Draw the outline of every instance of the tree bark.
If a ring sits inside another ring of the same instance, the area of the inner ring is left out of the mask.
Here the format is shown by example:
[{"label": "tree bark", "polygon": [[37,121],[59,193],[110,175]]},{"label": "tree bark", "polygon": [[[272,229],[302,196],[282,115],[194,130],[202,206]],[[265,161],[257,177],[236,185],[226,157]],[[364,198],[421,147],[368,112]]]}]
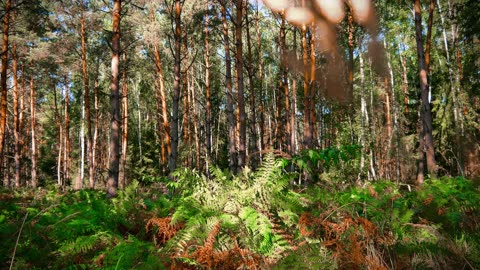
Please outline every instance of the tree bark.
[{"label": "tree bark", "polygon": [[210,62],[210,47],[209,38],[210,30],[209,32],[210,22],[210,18],[208,13],[210,1],[207,0],[206,7],[207,11],[204,16],[204,20],[205,28],[204,27],[205,35],[204,45],[205,47],[205,91],[206,107],[205,126],[206,146],[206,150],[207,174],[209,173],[208,169],[208,165],[211,161],[212,145],[212,131],[211,133],[212,125],[212,113],[211,96],[211,92],[210,69],[211,69]]},{"label": "tree bark", "polygon": [[246,25],[247,51],[247,60],[248,64],[247,73],[249,81],[249,99],[250,111],[251,133],[251,148],[254,153],[258,151],[257,138],[257,130],[256,109],[257,111],[256,104],[255,96],[256,90],[255,92],[254,71],[252,48],[250,30],[250,17],[248,14],[248,7],[245,15]]},{"label": "tree bark", "polygon": [[242,34],[243,24],[242,26],[243,18],[244,0],[236,0],[236,22],[235,26],[236,32],[236,71],[237,89],[237,93],[239,132],[238,159],[238,168],[242,169],[245,167],[246,157],[246,124],[245,101],[244,93],[243,68],[244,63],[243,58],[243,39]]},{"label": "tree bark", "polygon": [[65,89],[65,93],[64,100],[65,98],[64,119],[65,124],[64,139],[64,159],[63,157],[64,163],[63,169],[64,171],[64,181],[67,182],[70,180],[70,167],[71,162],[70,157],[71,150],[70,137],[70,116],[69,112],[70,102],[70,90],[68,78],[68,75],[65,75],[64,84]]},{"label": "tree bark", "polygon": [[227,116],[229,124],[229,140],[228,144],[229,152],[229,166],[231,171],[235,172],[237,169],[236,143],[236,123],[234,113],[234,104],[232,84],[232,78],[230,49],[230,45],[228,29],[226,0],[221,0],[221,12],[223,28],[224,49],[225,55],[226,74],[225,81],[226,79],[227,101]]},{"label": "tree bark", "polygon": [[15,187],[18,188],[21,186],[21,134],[19,116],[20,116],[19,109],[19,100],[18,77],[18,69],[17,46],[15,42],[13,45],[12,51],[13,67],[12,65],[13,79],[13,103],[14,137],[14,148],[15,148],[14,152],[15,174]]},{"label": "tree bark", "polygon": [[87,65],[87,49],[86,38],[85,21],[85,17],[82,12],[81,21],[81,42],[82,68],[84,88],[85,115],[87,139],[87,151],[89,167],[89,187],[93,189],[95,184],[95,173],[93,151],[93,141],[91,121],[91,107],[89,87],[89,79]]},{"label": "tree bark", "polygon": [[122,121],[121,152],[121,156],[119,172],[119,186],[122,190],[126,185],[126,168],[128,145],[128,97],[129,93],[128,92],[128,66],[126,63],[126,55],[124,52],[123,57],[123,61],[125,65],[123,69],[122,100],[121,102],[122,106]]},{"label": "tree bark", "polygon": [[11,11],[11,0],[6,0],[5,7],[5,11],[3,19],[3,41],[2,45],[1,66],[1,78],[0,84],[1,88],[0,107],[0,175],[2,175],[3,170],[4,150],[6,132],[7,114],[7,94],[8,90],[7,85],[8,54],[9,42],[10,15]]},{"label": "tree bark", "polygon": [[120,40],[121,0],[113,0],[114,6],[112,16],[112,52],[111,73],[112,71],[110,100],[111,106],[111,113],[110,132],[111,130],[109,149],[110,154],[109,169],[107,184],[107,197],[115,197],[117,194],[119,171],[120,147],[120,126],[121,122],[120,115],[120,92],[119,81],[120,53]]},{"label": "tree bark", "polygon": [[171,174],[176,168],[177,164],[178,153],[179,133],[179,103],[181,88],[181,51],[182,37],[181,16],[183,5],[183,1],[176,0],[174,4],[174,21],[175,25],[174,38],[174,81],[173,88],[172,111],[171,138],[171,152],[169,156],[169,170]]},{"label": "tree bark", "polygon": [[[420,0],[413,0],[415,14],[414,18],[415,24],[418,63],[421,95],[420,106],[420,134],[419,138],[420,142],[419,151],[418,169],[417,174],[417,183],[421,185],[424,181],[424,172],[436,174],[436,165],[435,161],[432,130],[433,130],[432,123],[432,118],[431,107],[429,101],[429,93],[427,69],[424,52],[423,45],[421,11],[421,7]],[[426,158],[426,164],[424,163]]]},{"label": "tree bark", "polygon": [[303,72],[303,81],[304,103],[303,136],[303,149],[310,149],[313,145],[313,139],[311,131],[310,114],[311,104],[310,106],[311,101],[310,96],[310,86],[309,82],[310,78],[309,68],[309,49],[307,41],[307,27],[302,25],[302,57],[304,69]]},{"label": "tree bark", "polygon": [[[171,151],[171,145],[170,126],[168,116],[168,111],[166,99],[165,89],[164,82],[163,67],[159,50],[157,42],[153,46],[154,52],[155,62],[158,80],[159,80],[159,94],[161,101],[161,117],[163,125],[165,139],[162,143],[166,149],[166,154],[170,157]],[[151,22],[154,22],[154,14],[152,8],[151,13]],[[162,162],[164,165],[166,161],[164,158],[165,154],[162,154]]]},{"label": "tree bark", "polygon": [[32,164],[31,171],[31,187],[36,188],[38,183],[37,182],[37,162],[36,143],[36,139],[35,130],[36,122],[35,109],[36,101],[34,87],[34,82],[33,75],[31,75],[30,78],[30,103],[31,125],[31,160]]}]

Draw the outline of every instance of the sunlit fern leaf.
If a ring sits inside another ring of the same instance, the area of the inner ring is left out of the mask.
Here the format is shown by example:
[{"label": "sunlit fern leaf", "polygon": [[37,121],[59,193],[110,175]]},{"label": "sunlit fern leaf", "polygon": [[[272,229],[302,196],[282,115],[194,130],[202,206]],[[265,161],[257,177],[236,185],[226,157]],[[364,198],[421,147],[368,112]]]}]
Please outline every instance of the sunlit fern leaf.
[{"label": "sunlit fern leaf", "polygon": [[112,235],[106,231],[102,231],[96,233],[92,235],[84,236],[77,237],[75,240],[67,242],[62,245],[59,250],[63,256],[67,256],[76,254],[81,253],[85,253],[98,247],[98,246],[110,243],[112,239]]}]

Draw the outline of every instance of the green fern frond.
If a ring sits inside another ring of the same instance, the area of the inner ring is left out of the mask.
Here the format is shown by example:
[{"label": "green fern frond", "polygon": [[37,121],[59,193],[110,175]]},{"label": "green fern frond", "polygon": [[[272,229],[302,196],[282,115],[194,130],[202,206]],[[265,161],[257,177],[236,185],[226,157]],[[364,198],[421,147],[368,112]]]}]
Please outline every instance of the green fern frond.
[{"label": "green fern frond", "polygon": [[94,249],[100,245],[107,244],[111,242],[112,237],[107,231],[102,231],[95,234],[86,236],[81,236],[76,238],[75,240],[64,243],[59,249],[60,253],[64,256],[66,256],[81,253],[85,253],[89,251]]}]

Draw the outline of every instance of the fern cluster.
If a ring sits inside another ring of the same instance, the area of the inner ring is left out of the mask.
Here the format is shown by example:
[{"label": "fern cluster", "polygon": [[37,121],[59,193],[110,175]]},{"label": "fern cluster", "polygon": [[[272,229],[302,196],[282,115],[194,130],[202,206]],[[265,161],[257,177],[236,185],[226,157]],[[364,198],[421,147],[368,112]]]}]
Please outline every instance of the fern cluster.
[{"label": "fern cluster", "polygon": [[[246,168],[241,174],[235,176],[215,168],[211,169],[211,177],[209,178],[194,171],[188,170],[178,170],[174,176],[179,180],[173,185],[180,199],[172,218],[172,223],[181,222],[185,224],[185,228],[169,241],[163,249],[167,252],[172,252],[177,259],[189,259],[196,250],[190,248],[194,246],[203,246],[214,226],[220,226],[220,232],[216,235],[215,248],[218,252],[232,249],[236,247],[250,251],[254,254],[260,255],[267,260],[276,260],[280,258],[282,253],[291,247],[283,235],[294,230],[303,207],[299,195],[288,188],[289,183],[292,179],[292,175],[285,173],[282,169],[282,164],[271,155],[266,157],[261,167],[255,173]],[[197,264],[193,259],[190,263]]]}]

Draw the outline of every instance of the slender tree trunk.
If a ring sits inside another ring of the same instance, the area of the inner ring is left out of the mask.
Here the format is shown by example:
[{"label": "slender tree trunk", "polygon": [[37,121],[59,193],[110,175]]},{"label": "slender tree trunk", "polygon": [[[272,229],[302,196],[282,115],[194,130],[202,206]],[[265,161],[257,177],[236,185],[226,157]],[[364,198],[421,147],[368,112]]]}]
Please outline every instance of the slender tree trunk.
[{"label": "slender tree trunk", "polygon": [[[285,138],[286,153],[292,153],[291,143],[291,132],[290,111],[289,89],[288,80],[288,73],[286,59],[287,48],[286,47],[285,19],[282,16],[281,22],[279,42],[280,42],[280,56],[281,60],[280,73],[280,81],[281,90],[279,94],[279,101],[277,108],[278,113],[279,117],[277,123],[285,122],[285,132],[284,134],[281,129],[279,133],[280,140],[280,144],[283,141],[281,137]],[[285,119],[280,119],[282,114],[282,102],[280,93],[283,93],[285,100]],[[282,128],[280,124],[276,126]]]},{"label": "slender tree trunk", "polygon": [[68,74],[65,77],[65,98],[64,96],[65,102],[65,106],[64,119],[65,123],[64,150],[64,167],[63,165],[64,173],[64,181],[66,182],[70,180],[70,167],[71,162],[70,157],[71,150],[70,137],[70,117],[69,113],[70,97],[70,90],[68,78]]},{"label": "slender tree trunk", "polygon": [[175,25],[174,40],[174,80],[173,89],[172,110],[171,139],[171,152],[169,158],[169,168],[171,174],[176,168],[178,155],[179,133],[179,103],[181,88],[181,50],[182,38],[181,15],[183,6],[183,2],[179,0],[175,0],[174,9],[174,21]]},{"label": "slender tree trunk", "polygon": [[244,63],[243,56],[243,39],[242,32],[243,24],[242,26],[243,18],[244,0],[236,0],[236,22],[235,26],[236,32],[236,69],[237,91],[237,96],[238,110],[239,120],[238,118],[239,126],[239,138],[238,161],[238,167],[241,169],[245,167],[246,155],[246,124],[245,101],[244,93],[243,68]]},{"label": "slender tree trunk", "polygon": [[38,187],[37,186],[37,164],[36,141],[35,130],[36,122],[35,109],[36,101],[34,87],[34,82],[33,75],[31,75],[30,78],[30,103],[31,125],[31,160],[32,164],[31,171],[31,186],[34,188]]},{"label": "slender tree trunk", "polygon": [[[292,145],[291,150],[292,154],[298,153],[297,152],[298,148],[297,143],[297,130],[296,125],[297,103],[297,77],[295,73],[293,74],[292,83],[292,108],[290,117],[291,135],[290,133],[291,137],[290,140]],[[295,27],[293,30],[293,47],[294,57],[295,61],[298,61],[297,48],[297,30]]]},{"label": "slender tree trunk", "polygon": [[[393,127],[392,134],[388,142],[388,149],[394,149],[393,150],[393,157],[395,164],[395,170],[397,182],[399,182],[401,178],[400,171],[401,173],[401,165],[400,160],[399,153],[398,149],[400,149],[400,142],[398,114],[398,105],[396,100],[395,91],[395,81],[394,74],[391,61],[391,56],[389,51],[387,47],[387,44],[384,40],[384,46],[387,52],[387,66],[389,71],[390,81],[390,86],[392,99],[391,101],[393,113]],[[392,140],[396,137],[396,145],[392,148]]]},{"label": "slender tree trunk", "polygon": [[92,151],[93,159],[92,166],[96,171],[97,165],[97,150],[98,144],[97,146],[99,121],[100,121],[99,116],[99,112],[98,91],[99,86],[98,77],[98,73],[95,78],[94,85],[94,103],[95,117],[94,128],[92,146]]},{"label": "slender tree trunk", "polygon": [[303,136],[303,148],[308,149],[313,147],[313,139],[311,131],[310,112],[311,107],[310,105],[311,101],[310,96],[310,87],[309,83],[310,77],[309,68],[308,70],[309,64],[308,60],[309,58],[309,50],[307,40],[307,27],[302,25],[302,56],[304,69],[303,74],[304,79],[303,83],[304,99],[304,103]]},{"label": "slender tree trunk", "polygon": [[109,151],[110,155],[109,170],[107,185],[107,197],[113,197],[117,195],[119,171],[120,147],[120,126],[121,122],[120,115],[120,88],[119,84],[120,50],[120,31],[121,9],[121,0],[113,0],[114,6],[112,16],[113,20],[112,21],[112,57],[111,70],[112,74],[111,83],[111,93],[110,97],[111,109],[111,115],[110,130],[111,130]]},{"label": "slender tree trunk", "polygon": [[6,133],[6,125],[8,116],[7,113],[7,91],[8,93],[7,82],[8,56],[9,40],[10,15],[11,9],[11,0],[6,0],[5,7],[5,12],[3,18],[3,41],[2,45],[1,66],[1,77],[0,82],[1,86],[0,109],[0,176],[3,171],[4,157],[4,149]]},{"label": "slender tree trunk", "polygon": [[368,126],[368,116],[366,100],[365,95],[365,81],[364,66],[364,62],[362,54],[359,54],[360,81],[360,85],[361,91],[360,95],[361,107],[361,121],[360,140],[360,144],[362,148],[360,162],[360,172],[357,180],[361,180],[361,178],[364,174],[365,162],[365,157],[367,149],[366,146],[367,145],[366,140],[366,130]]},{"label": "slender tree trunk", "polygon": [[82,102],[81,119],[81,123],[79,135],[80,145],[80,163],[79,174],[76,179],[74,188],[75,190],[79,190],[83,188],[84,179],[84,175],[85,153],[85,105],[85,101],[82,96]]},{"label": "slender tree trunk", "polygon": [[250,17],[248,14],[248,7],[245,15],[246,25],[247,51],[247,60],[248,66],[247,71],[249,82],[249,89],[250,87],[249,96],[250,110],[251,132],[251,144],[253,153],[258,152],[257,137],[257,124],[256,113],[257,107],[256,109],[255,93],[254,70],[252,48],[250,30]]},{"label": "slender tree trunk", "polygon": [[207,0],[206,5],[206,9],[207,11],[204,17],[205,29],[205,38],[204,42],[205,50],[205,82],[206,114],[205,125],[206,145],[206,149],[207,175],[209,171],[208,166],[211,161],[212,145],[212,131],[211,133],[212,125],[212,116],[211,93],[210,70],[211,69],[210,62],[210,51],[209,36],[210,18],[208,13],[210,1]]},{"label": "slender tree trunk", "polygon": [[[259,88],[257,92],[262,93],[263,83],[263,60],[262,43],[260,29],[260,19],[258,5],[258,0],[256,0],[256,36],[258,47],[258,57],[259,61],[258,66],[258,84]],[[263,99],[260,98],[259,103],[260,114],[259,133],[258,151],[261,153],[264,148],[265,149],[264,137],[265,133],[265,112]],[[262,156],[260,153],[260,159]]]},{"label": "slender tree trunk", "polygon": [[63,159],[62,161],[63,147],[63,130],[58,107],[58,100],[57,95],[56,82],[54,81],[53,80],[52,84],[54,96],[55,123],[57,130],[58,147],[57,164],[57,183],[59,187],[63,187],[62,169]]},{"label": "slender tree trunk", "polygon": [[87,146],[89,169],[89,187],[93,189],[95,184],[95,173],[93,151],[93,140],[91,122],[91,107],[89,87],[89,81],[87,65],[87,52],[85,22],[85,18],[82,13],[81,22],[81,44],[82,66],[84,90],[85,113],[87,140]]},{"label": "slender tree trunk", "polygon": [[[163,67],[159,50],[157,43],[153,45],[154,52],[155,62],[158,80],[159,82],[159,94],[161,102],[161,113],[162,123],[164,131],[165,141],[162,142],[163,147],[161,149],[166,148],[166,153],[169,157],[171,153],[171,145],[170,126],[168,116],[168,111],[166,99],[165,89],[164,82]],[[154,16],[154,12],[152,8],[151,13],[151,20],[152,24],[155,21]],[[165,154],[162,154],[162,162],[164,166],[166,163]]]},{"label": "slender tree trunk", "polygon": [[196,106],[195,89],[193,79],[192,80],[189,87],[191,92],[190,96],[191,98],[190,103],[192,108],[193,118],[193,136],[195,144],[195,167],[199,170],[201,170],[201,153],[199,136],[198,119],[197,110]]},{"label": "slender tree trunk", "polygon": [[[417,183],[422,184],[424,180],[424,171],[436,174],[436,166],[434,153],[432,129],[432,120],[431,107],[429,101],[429,91],[427,73],[427,68],[424,55],[422,31],[421,8],[420,0],[413,0],[415,15],[415,26],[417,50],[421,97],[420,114],[420,119],[421,123],[420,128],[420,134],[419,138],[420,142],[419,151],[419,156],[417,176]],[[426,159],[426,165],[425,162],[425,157]]]},{"label": "slender tree trunk", "polygon": [[160,147],[159,158],[159,163],[162,167],[162,171],[163,170],[163,166],[167,163],[165,163],[166,159],[166,150],[164,142],[164,135],[165,133],[163,127],[163,123],[161,109],[161,105],[160,90],[159,92],[160,85],[158,76],[155,75],[154,78],[155,91],[156,117],[156,129],[157,141]]},{"label": "slender tree trunk", "polygon": [[236,142],[236,124],[234,112],[234,102],[233,95],[231,63],[229,34],[228,31],[227,13],[226,0],[221,0],[221,12],[223,27],[224,48],[225,54],[226,75],[227,105],[227,116],[229,124],[229,164],[230,170],[235,172],[237,169]]},{"label": "slender tree trunk", "polygon": [[316,59],[315,46],[316,48],[315,42],[316,40],[314,36],[316,31],[315,30],[315,26],[312,26],[309,31],[310,33],[308,37],[309,49],[310,74],[309,79],[308,86],[309,90],[309,107],[310,105],[309,112],[310,112],[309,119],[309,123],[311,138],[311,142],[313,148],[316,138],[316,115],[315,98],[316,94],[314,90],[314,85],[316,81]]},{"label": "slender tree trunk", "polygon": [[20,113],[19,112],[19,98],[18,75],[18,70],[17,47],[15,42],[12,49],[13,68],[12,73],[13,71],[13,103],[14,137],[14,143],[15,151],[14,149],[15,175],[15,187],[18,188],[21,186],[21,137],[20,139],[21,134],[19,118]]},{"label": "slender tree trunk", "polygon": [[353,20],[354,21],[353,17],[353,13],[351,9],[350,9],[347,17],[348,21],[348,56],[349,54],[348,61],[348,84],[350,93],[348,93],[349,96],[353,96],[353,89],[354,83],[353,85],[354,73],[354,30],[355,32]]},{"label": "slender tree trunk", "polygon": [[129,93],[128,92],[128,66],[125,52],[123,55],[123,61],[125,65],[123,69],[122,100],[122,125],[121,152],[121,156],[119,172],[119,186],[122,190],[126,185],[126,168],[128,145],[128,97]]},{"label": "slender tree trunk", "polygon": [[[19,114],[18,118],[19,124],[19,130],[22,131],[24,130],[24,120],[23,122],[24,117],[25,103],[26,93],[25,82],[27,78],[24,71],[24,67],[22,64],[21,71],[21,88],[20,92],[19,109]],[[20,158],[22,158],[24,153],[26,152],[24,148],[26,144],[24,142],[24,134],[29,134],[25,131],[24,133],[20,135],[20,151],[21,153]],[[21,185],[26,185],[25,181],[27,181],[25,179],[21,180]],[[24,175],[26,175],[26,166],[24,166]]]}]

